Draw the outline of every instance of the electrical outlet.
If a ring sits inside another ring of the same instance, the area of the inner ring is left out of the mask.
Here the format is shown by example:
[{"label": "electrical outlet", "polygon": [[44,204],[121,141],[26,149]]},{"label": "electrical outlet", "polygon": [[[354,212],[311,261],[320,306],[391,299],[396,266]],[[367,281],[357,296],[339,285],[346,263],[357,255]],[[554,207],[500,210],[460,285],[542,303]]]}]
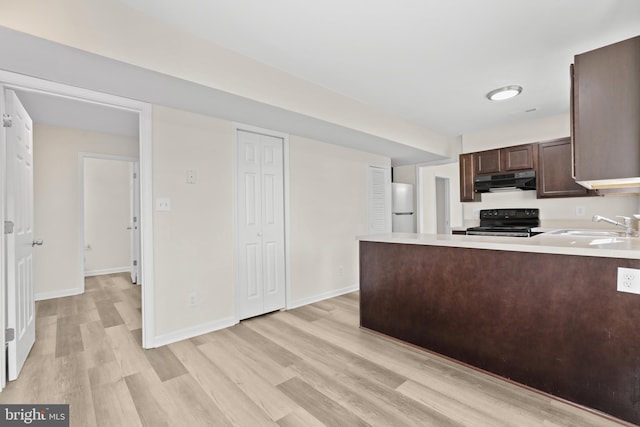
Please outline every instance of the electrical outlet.
[{"label": "electrical outlet", "polygon": [[637,294],[640,294],[640,269],[635,269],[618,267],[617,280],[617,290],[621,292],[625,292]]},{"label": "electrical outlet", "polygon": [[195,292],[194,292],[187,294],[187,306],[192,307],[193,307],[196,305],[197,301],[197,296]]},{"label": "electrical outlet", "polygon": [[186,178],[186,182],[189,184],[196,184],[197,180],[197,173],[195,169],[190,169],[188,170],[187,171]]},{"label": "electrical outlet", "polygon": [[168,198],[157,198],[156,201],[156,211],[169,211],[171,210],[170,199]]},{"label": "electrical outlet", "polygon": [[585,216],[586,212],[585,207],[583,206],[576,206],[575,209],[575,213],[577,217],[581,217]]},{"label": "electrical outlet", "polygon": [[344,275],[344,269],[343,265],[339,265],[338,268],[338,275],[339,277],[343,277]]}]

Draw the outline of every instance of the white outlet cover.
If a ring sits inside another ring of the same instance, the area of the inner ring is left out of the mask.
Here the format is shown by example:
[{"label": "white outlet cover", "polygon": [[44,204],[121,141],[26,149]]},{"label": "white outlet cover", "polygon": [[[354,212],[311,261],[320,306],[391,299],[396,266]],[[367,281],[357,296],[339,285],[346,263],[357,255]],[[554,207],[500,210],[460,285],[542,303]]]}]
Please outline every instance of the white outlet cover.
[{"label": "white outlet cover", "polygon": [[197,171],[194,169],[190,169],[188,170],[187,171],[187,175],[186,182],[190,184],[195,184],[197,181]]},{"label": "white outlet cover", "polygon": [[170,211],[171,209],[170,199],[168,198],[157,198],[156,201],[156,211]]},{"label": "white outlet cover", "polygon": [[635,269],[618,267],[617,278],[617,290],[621,292],[625,292],[629,293],[640,294],[640,269]]}]

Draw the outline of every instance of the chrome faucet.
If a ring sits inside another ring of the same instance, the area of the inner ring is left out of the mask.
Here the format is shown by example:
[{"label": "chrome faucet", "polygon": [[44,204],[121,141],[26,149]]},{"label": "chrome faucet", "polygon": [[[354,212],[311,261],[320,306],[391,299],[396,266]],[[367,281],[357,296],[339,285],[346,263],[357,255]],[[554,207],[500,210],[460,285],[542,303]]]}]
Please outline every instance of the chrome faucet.
[{"label": "chrome faucet", "polygon": [[624,216],[616,216],[616,218],[620,218],[624,222],[619,222],[599,215],[595,215],[592,217],[592,221],[597,222],[605,222],[617,226],[621,227],[625,229],[625,236],[635,236],[635,231],[632,226],[631,218]]}]

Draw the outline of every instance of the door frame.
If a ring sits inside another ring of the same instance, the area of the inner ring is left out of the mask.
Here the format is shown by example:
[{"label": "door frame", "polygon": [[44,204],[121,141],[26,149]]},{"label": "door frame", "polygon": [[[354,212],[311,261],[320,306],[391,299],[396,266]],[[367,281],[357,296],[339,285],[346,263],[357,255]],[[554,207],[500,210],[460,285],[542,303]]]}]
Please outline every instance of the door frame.
[{"label": "door frame", "polygon": [[232,188],[234,251],[234,284],[233,288],[234,300],[234,312],[233,316],[235,324],[240,322],[240,304],[241,284],[239,280],[240,274],[239,255],[240,257],[238,209],[238,195],[239,185],[237,177],[238,170],[237,139],[237,135],[238,131],[246,131],[279,138],[283,139],[283,184],[284,214],[285,286],[285,310],[291,306],[291,273],[290,228],[290,196],[289,140],[289,135],[284,133],[258,127],[241,123],[233,122],[232,144],[233,148],[232,173]]},{"label": "door frame", "polygon": [[[0,70],[0,113],[4,114],[5,103],[4,94],[5,88],[35,92],[104,105],[137,113],[139,117],[139,141],[141,220],[141,273],[143,281],[142,294],[142,344],[144,348],[155,348],[153,255],[152,150],[152,108],[151,104],[54,82]],[[2,281],[0,288],[0,305],[4,309],[6,302],[6,279],[5,250],[6,240],[3,229],[0,235],[0,277]],[[4,315],[0,317],[0,391],[4,388],[6,381],[5,368],[6,364],[4,331],[6,327]],[[0,174],[0,224],[4,227],[5,214],[6,184],[4,174]],[[6,163],[6,150],[5,131],[0,131],[0,165],[5,171]]]},{"label": "door frame", "polygon": [[[78,265],[79,270],[77,290],[79,294],[85,292],[85,278],[84,257],[85,235],[85,166],[84,168],[85,159],[95,159],[117,161],[126,162],[130,164],[139,164],[139,159],[132,157],[104,154],[87,152],[80,152],[78,155],[78,214],[80,219],[79,224],[78,237]],[[129,201],[133,203],[134,200]]]},{"label": "door frame", "polygon": [[[439,208],[438,203],[441,202],[443,203],[444,212],[443,212],[445,221],[446,221],[445,227],[447,231],[446,235],[451,233],[451,214],[450,191],[450,178],[436,175],[434,179],[436,206],[436,234],[438,229],[439,223],[438,212]],[[438,182],[442,182],[444,187],[442,192],[443,200],[439,200]]]}]

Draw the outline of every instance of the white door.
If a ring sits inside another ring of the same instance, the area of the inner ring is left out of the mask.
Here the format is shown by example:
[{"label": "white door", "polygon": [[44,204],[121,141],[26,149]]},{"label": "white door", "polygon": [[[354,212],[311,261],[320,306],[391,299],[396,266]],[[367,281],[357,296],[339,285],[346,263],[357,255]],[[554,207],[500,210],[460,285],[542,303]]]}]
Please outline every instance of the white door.
[{"label": "white door", "polygon": [[130,224],[128,228],[130,232],[130,245],[131,267],[130,275],[132,284],[140,284],[139,276],[140,268],[140,226],[139,222],[140,214],[140,198],[139,175],[139,162],[130,162],[130,207]]},{"label": "white door", "polygon": [[32,120],[13,91],[6,90],[6,112],[10,115],[11,125],[6,128],[7,158],[7,193],[6,220],[13,222],[13,232],[7,235],[7,329],[14,329],[14,338],[8,342],[8,380],[16,380],[35,341],[35,309],[33,271],[33,246],[43,242],[35,242],[33,235],[33,145]]},{"label": "white door", "polygon": [[238,205],[239,281],[239,318],[244,319],[280,309],[285,307],[285,297],[284,199],[283,142],[282,138],[239,130],[237,134],[238,186]]},{"label": "white door", "polygon": [[373,166],[369,166],[368,187],[368,203],[369,207],[368,211],[369,221],[369,234],[378,234],[391,232],[391,206],[390,183],[390,173],[389,169]]}]

